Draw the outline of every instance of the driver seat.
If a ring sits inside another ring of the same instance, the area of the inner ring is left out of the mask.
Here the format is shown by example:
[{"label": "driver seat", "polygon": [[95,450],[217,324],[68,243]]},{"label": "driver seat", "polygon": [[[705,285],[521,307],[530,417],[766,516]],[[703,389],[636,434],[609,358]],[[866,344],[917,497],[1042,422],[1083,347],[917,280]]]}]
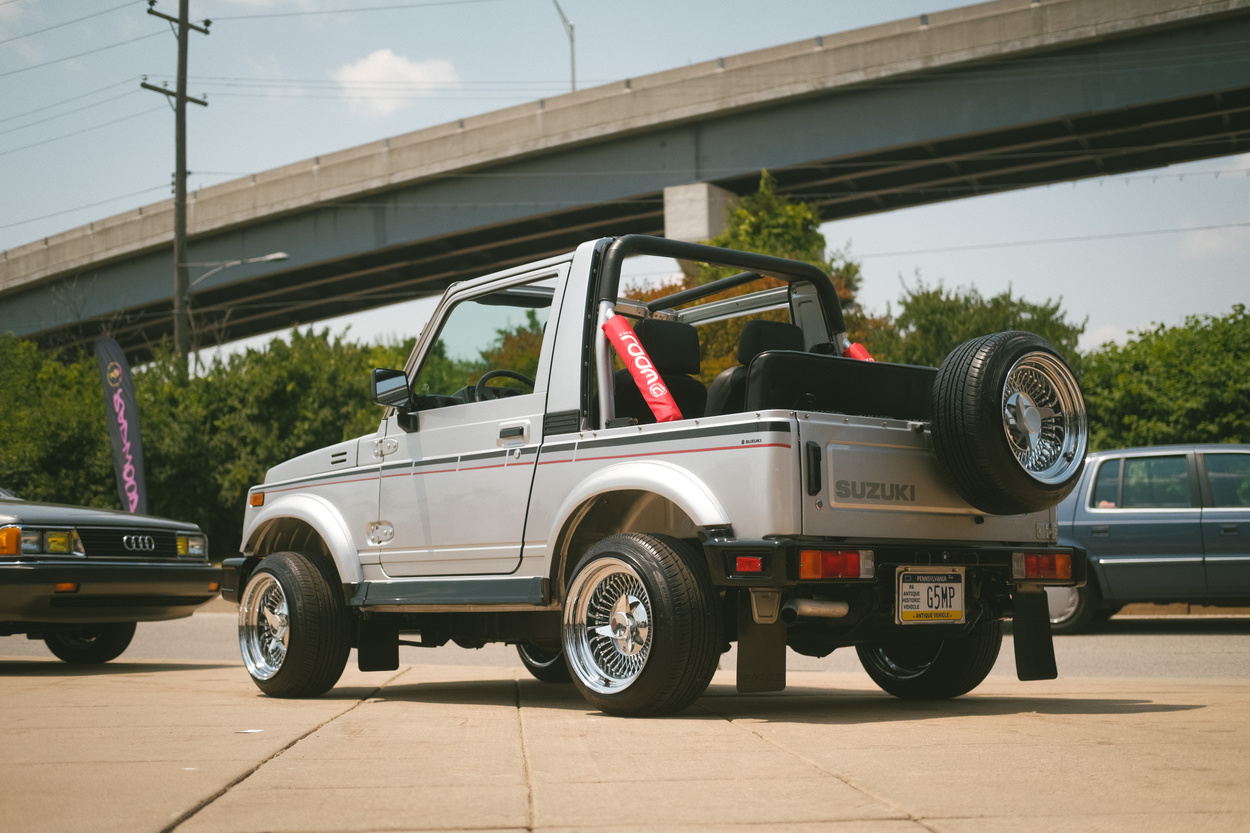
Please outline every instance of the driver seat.
[{"label": "driver seat", "polygon": [[[700,370],[700,349],[697,331],[693,325],[681,322],[656,319],[644,319],[635,325],[634,330],[685,419],[702,417],[705,411],[708,393],[703,383],[694,377]],[[627,369],[616,370],[613,380],[615,411],[616,417],[632,417],[640,424],[656,423],[656,419]]]}]

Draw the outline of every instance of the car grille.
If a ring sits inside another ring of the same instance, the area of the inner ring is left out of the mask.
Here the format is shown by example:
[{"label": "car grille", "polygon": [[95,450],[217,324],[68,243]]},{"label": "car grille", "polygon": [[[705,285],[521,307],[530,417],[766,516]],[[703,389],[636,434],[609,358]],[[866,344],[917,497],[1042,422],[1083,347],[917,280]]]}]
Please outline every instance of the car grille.
[{"label": "car grille", "polygon": [[[90,528],[78,527],[77,530],[87,558],[166,560],[178,558],[176,536],[175,531],[138,528],[120,528],[110,527]],[[129,539],[131,546],[126,547]]]}]

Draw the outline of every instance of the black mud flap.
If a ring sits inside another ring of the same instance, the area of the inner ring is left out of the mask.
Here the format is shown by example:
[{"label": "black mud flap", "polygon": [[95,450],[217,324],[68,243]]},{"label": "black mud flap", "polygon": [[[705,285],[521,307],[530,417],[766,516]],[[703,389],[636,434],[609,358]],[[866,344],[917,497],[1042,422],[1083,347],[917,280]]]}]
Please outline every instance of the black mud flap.
[{"label": "black mud flap", "polygon": [[784,690],[786,685],[786,648],[787,626],[776,616],[771,624],[757,623],[753,614],[750,594],[742,591],[739,595],[738,623],[737,690],[743,693],[758,693]]},{"label": "black mud flap", "polygon": [[1012,622],[1013,642],[1018,678],[1023,681],[1055,679],[1058,675],[1049,618],[1049,613],[1046,592],[1018,592],[1012,595],[1015,609]]},{"label": "black mud flap", "polygon": [[396,670],[399,666],[399,649],[398,630],[396,626],[384,618],[372,617],[362,617],[359,621],[357,638],[358,668],[362,671],[383,671]]}]

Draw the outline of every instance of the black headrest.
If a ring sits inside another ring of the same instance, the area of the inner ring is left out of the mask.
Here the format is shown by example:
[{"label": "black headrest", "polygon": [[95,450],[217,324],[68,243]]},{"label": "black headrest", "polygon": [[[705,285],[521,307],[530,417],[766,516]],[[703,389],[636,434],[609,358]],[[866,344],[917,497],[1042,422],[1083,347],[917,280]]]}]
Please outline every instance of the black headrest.
[{"label": "black headrest", "polygon": [[644,319],[635,326],[635,332],[661,375],[669,374],[680,375],[693,375],[698,373],[700,368],[700,353],[698,335],[694,326],[680,322],[657,319]]},{"label": "black headrest", "polygon": [[746,366],[760,353],[770,350],[782,350],[805,351],[805,346],[803,332],[799,326],[789,323],[757,319],[746,323],[739,338],[737,354],[739,364]]}]

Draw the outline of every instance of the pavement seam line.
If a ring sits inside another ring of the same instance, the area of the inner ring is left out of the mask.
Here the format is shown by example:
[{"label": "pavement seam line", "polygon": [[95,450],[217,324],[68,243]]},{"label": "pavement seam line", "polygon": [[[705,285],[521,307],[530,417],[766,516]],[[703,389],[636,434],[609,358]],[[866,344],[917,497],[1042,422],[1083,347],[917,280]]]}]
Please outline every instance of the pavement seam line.
[{"label": "pavement seam line", "polygon": [[293,739],[275,752],[260,761],[219,790],[180,815],[171,823],[159,831],[159,833],[171,833],[219,799],[227,794],[236,786],[247,780],[266,764],[276,759],[300,742],[336,720],[352,712],[379,693],[384,688],[407,672],[405,668],[361,698],[349,708],[333,716]]},{"label": "pavement seam line", "polygon": [[514,677],[514,683],[516,699],[516,711],[522,764],[527,793],[527,810],[526,831],[532,832],[535,828],[534,792],[525,734],[525,728],[522,713],[519,678]]},{"label": "pavement seam line", "polygon": [[699,706],[708,712],[721,718],[739,730],[746,732],[842,783],[865,796],[904,815],[906,819],[930,831],[937,833],[936,829],[919,817],[885,797],[858,783],[853,779],[832,770],[815,760],[723,714],[700,702]]}]

